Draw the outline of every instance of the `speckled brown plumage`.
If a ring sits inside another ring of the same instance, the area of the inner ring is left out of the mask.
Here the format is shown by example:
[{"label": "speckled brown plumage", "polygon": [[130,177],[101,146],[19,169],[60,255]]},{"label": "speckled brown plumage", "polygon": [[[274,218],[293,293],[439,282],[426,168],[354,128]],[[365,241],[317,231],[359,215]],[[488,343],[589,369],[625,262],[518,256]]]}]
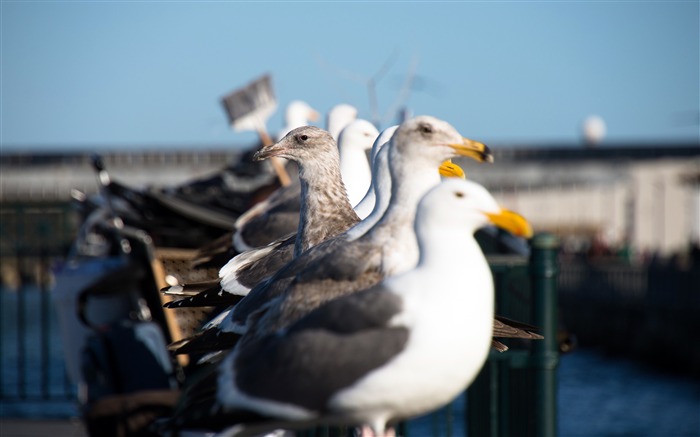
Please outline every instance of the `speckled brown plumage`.
[{"label": "speckled brown plumage", "polygon": [[[264,275],[271,274],[274,270],[268,270],[267,265],[276,270],[303,252],[323,241],[341,233],[360,221],[349,202],[341,175],[338,148],[336,143],[327,131],[311,126],[303,126],[292,131],[278,143],[264,147],[255,155],[254,159],[265,159],[273,156],[277,156],[296,161],[299,167],[299,178],[301,189],[301,208],[299,214],[299,223],[296,237],[281,239],[274,243],[275,248],[240,272],[251,277],[245,285],[250,287]],[[192,296],[168,304],[173,308],[207,305],[208,296]],[[241,298],[234,293],[208,293],[217,298],[217,305],[225,304],[226,299],[230,299],[231,305]],[[290,246],[292,240],[294,245]]]},{"label": "speckled brown plumage", "polygon": [[265,147],[255,155],[255,159],[264,159],[274,156],[286,158],[297,162],[299,169],[299,178],[301,186],[301,204],[299,224],[295,246],[295,256],[331,236],[340,233],[359,221],[359,218],[350,205],[340,172],[340,164],[337,144],[327,131],[312,126],[305,126],[293,130],[279,142],[271,146]]}]

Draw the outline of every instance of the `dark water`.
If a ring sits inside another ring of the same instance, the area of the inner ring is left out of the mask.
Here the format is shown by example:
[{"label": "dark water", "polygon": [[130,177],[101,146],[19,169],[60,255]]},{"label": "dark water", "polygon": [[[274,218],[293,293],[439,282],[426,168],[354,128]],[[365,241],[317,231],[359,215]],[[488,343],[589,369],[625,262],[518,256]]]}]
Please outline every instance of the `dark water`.
[{"label": "dark water", "polygon": [[[73,401],[75,397],[74,389],[67,380],[63,355],[63,350],[54,309],[47,293],[41,293],[38,289],[30,288],[22,294],[0,288],[0,390],[1,395],[0,417],[31,417],[54,418],[77,416],[77,410]],[[41,322],[42,314],[46,317],[46,322]]]},{"label": "dark water", "polygon": [[595,351],[579,350],[562,357],[559,375],[559,434],[566,437],[573,436],[696,437],[700,436],[700,380],[666,374],[629,360],[607,357]]},{"label": "dark water", "polygon": [[[700,380],[663,373],[629,360],[607,357],[594,350],[581,349],[561,357],[559,372],[559,412],[558,423],[559,435],[563,437],[633,436],[638,437],[700,437]],[[3,397],[0,407],[0,417],[58,418],[76,416],[78,412],[73,401],[66,399],[65,367],[62,358],[62,349],[53,308],[48,308],[49,322],[45,327],[38,322],[42,300],[39,291],[29,291],[25,296],[24,306],[19,306],[18,293],[0,291],[1,364],[0,385]],[[464,422],[460,412],[463,408],[463,399],[459,399],[450,407],[412,422],[409,429],[411,436],[432,435],[464,435]],[[17,336],[21,313],[26,321],[24,341]],[[17,366],[24,359],[27,371],[19,373]],[[48,378],[41,373],[42,363],[48,363]],[[40,398],[47,394],[52,400],[43,402]],[[42,346],[48,346],[48,353],[41,355]],[[21,344],[25,349],[23,358],[19,352]],[[42,333],[48,333],[46,341],[42,343]],[[70,387],[67,396],[74,396]]]},{"label": "dark water", "polygon": [[[648,437],[700,437],[700,380],[667,374],[630,360],[607,357],[598,351],[589,349],[580,349],[561,357],[558,386],[558,435],[562,437],[606,437],[611,436]],[[409,436],[436,435],[443,436],[452,435],[460,436],[465,434],[463,418],[459,413],[463,408],[464,402],[460,397],[451,407],[412,421],[409,425]]]}]

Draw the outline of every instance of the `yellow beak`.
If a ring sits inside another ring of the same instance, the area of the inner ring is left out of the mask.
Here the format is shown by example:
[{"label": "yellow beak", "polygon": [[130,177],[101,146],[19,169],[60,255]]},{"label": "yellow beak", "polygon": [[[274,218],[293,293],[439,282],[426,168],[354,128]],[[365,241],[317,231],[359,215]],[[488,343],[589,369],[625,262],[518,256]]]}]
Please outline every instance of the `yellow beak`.
[{"label": "yellow beak", "polygon": [[447,145],[456,151],[457,155],[469,157],[479,162],[493,162],[493,157],[489,148],[482,143],[465,138],[463,138],[463,142],[459,144],[452,143]]},{"label": "yellow beak", "polygon": [[465,173],[461,167],[456,164],[448,160],[443,162],[439,168],[439,172],[441,176],[451,178],[457,178],[466,179]]},{"label": "yellow beak", "polygon": [[508,231],[514,235],[525,238],[530,238],[534,234],[531,226],[524,217],[512,211],[503,209],[498,213],[494,214],[490,213],[486,213],[486,215],[493,224]]}]

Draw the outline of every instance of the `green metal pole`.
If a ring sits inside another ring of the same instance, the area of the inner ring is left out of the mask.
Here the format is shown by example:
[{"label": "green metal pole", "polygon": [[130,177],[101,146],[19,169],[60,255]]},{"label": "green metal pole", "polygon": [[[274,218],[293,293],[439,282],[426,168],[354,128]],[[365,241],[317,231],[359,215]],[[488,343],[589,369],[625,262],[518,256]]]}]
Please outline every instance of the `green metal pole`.
[{"label": "green metal pole", "polygon": [[557,369],[559,358],[557,338],[558,322],[558,307],[557,284],[558,269],[557,256],[560,242],[556,236],[546,233],[536,234],[532,240],[530,265],[531,273],[531,281],[534,298],[534,324],[541,328],[544,339],[534,342],[534,363],[535,385],[534,413],[535,421],[535,435],[542,437],[555,437],[557,432]]}]

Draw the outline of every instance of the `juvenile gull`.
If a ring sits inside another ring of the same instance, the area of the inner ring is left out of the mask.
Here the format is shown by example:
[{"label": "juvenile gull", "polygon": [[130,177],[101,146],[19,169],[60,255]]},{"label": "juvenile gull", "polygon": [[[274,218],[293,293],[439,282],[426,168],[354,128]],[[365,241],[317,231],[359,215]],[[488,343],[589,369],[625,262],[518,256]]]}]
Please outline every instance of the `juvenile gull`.
[{"label": "juvenile gull", "polygon": [[[292,259],[291,255],[278,250],[284,250],[283,246],[275,242],[264,248],[242,253],[234,258],[222,268],[220,274],[224,291],[240,294],[246,294],[254,286],[264,279],[272,275],[287,262]],[[374,143],[374,148],[378,150],[383,143],[377,143],[383,138],[377,138],[378,132],[372,124],[364,120],[355,120],[342,130],[339,146],[342,179],[351,183],[345,183],[345,187],[356,192],[363,191],[373,191],[371,183],[371,176],[363,173],[357,173],[363,166],[368,167],[365,151]],[[363,219],[370,213],[365,208],[358,216]],[[373,197],[362,204],[366,207],[374,204]],[[347,162],[355,163],[354,169],[347,169]]]},{"label": "juvenile gull", "polygon": [[[200,248],[192,263],[196,267],[221,267],[234,256],[247,250],[267,245],[271,242],[296,231],[298,224],[300,204],[300,182],[295,178],[291,184],[279,188],[264,200],[239,216],[234,225],[235,232],[225,234],[220,238]],[[341,130],[356,118],[358,109],[346,104],[338,104],[331,109],[327,117],[327,129],[336,142]],[[318,114],[304,102],[294,101],[288,105],[285,116],[287,125],[282,131],[287,132],[293,128],[307,125],[310,118],[317,118]],[[345,180],[346,186],[351,190],[352,181]],[[360,186],[365,183],[360,181]]]},{"label": "juvenile gull", "polygon": [[[292,258],[293,254],[297,255],[322,241],[347,229],[360,220],[348,202],[344,185],[340,177],[339,153],[335,142],[326,131],[312,126],[306,126],[293,130],[278,143],[262,148],[255,156],[257,160],[275,156],[283,157],[298,162],[302,204],[297,234],[281,240],[277,246],[270,246],[256,252],[258,257],[264,256],[270,259],[270,263],[281,266]],[[201,305],[212,306],[231,303],[231,299],[235,299],[235,293],[223,293],[220,283],[225,281],[227,265],[222,270],[221,276],[225,278],[190,285],[170,287],[166,292],[170,294],[183,293],[189,288],[201,290],[198,295],[167,303],[166,307],[177,308],[185,306]]]},{"label": "juvenile gull", "polygon": [[[235,230],[202,247],[191,263],[195,266],[215,266],[219,268],[235,256],[246,251],[265,246],[296,231],[298,227],[301,189],[297,178],[292,184],[279,188],[266,199],[239,216],[234,225]],[[363,195],[371,184],[370,165],[367,160],[366,150],[372,146],[372,141],[367,138],[378,134],[375,127],[367,121],[359,121],[352,127],[348,126],[355,120],[357,111],[349,105],[336,105],[329,115],[329,124],[344,131],[348,128],[344,135],[346,137],[338,141],[342,178],[350,197],[351,204],[355,205],[361,198],[358,193]],[[333,135],[336,140],[340,132]],[[366,203],[363,211],[368,212]],[[357,214],[363,219],[366,215]]]},{"label": "juvenile gull", "polygon": [[[388,424],[429,412],[451,401],[471,383],[485,362],[491,341],[494,305],[494,288],[490,269],[472,233],[492,220],[501,226],[522,228],[526,225],[521,217],[500,209],[486,189],[472,182],[454,179],[442,183],[430,191],[420,203],[415,221],[415,230],[420,250],[419,263],[412,270],[385,280],[369,289],[337,299],[318,308],[287,328],[250,343],[240,344],[208,374],[186,389],[181,406],[172,420],[175,426],[193,428],[222,428],[232,425],[223,435],[248,435],[278,428],[303,428],[318,424],[369,425],[377,437],[383,435]],[[469,281],[452,281],[451,276],[465,269],[469,270]],[[260,416],[270,417],[268,422],[261,421]],[[256,422],[247,422],[253,413]]]},{"label": "juvenile gull", "polygon": [[[278,189],[269,199],[257,205],[248,212],[244,213],[235,223],[236,231],[234,237],[234,246],[238,253],[254,248],[266,245],[283,236],[295,231],[298,223],[300,203],[300,188],[296,182],[289,186]],[[369,176],[362,172],[362,168],[369,165],[362,149],[371,145],[364,146],[364,141],[359,147],[352,144],[342,144],[339,139],[340,132],[356,119],[357,110],[349,105],[338,105],[331,110],[328,116],[328,131],[337,142],[341,150],[345,149],[345,153],[341,153],[341,174],[346,188],[349,192],[364,189],[370,184]],[[349,171],[342,168],[344,160],[359,162],[358,171]],[[353,129],[353,136],[360,129],[369,135],[377,129],[372,126],[358,126]],[[351,197],[351,205],[355,204]],[[353,138],[350,142],[357,139]]]},{"label": "juvenile gull", "polygon": [[359,218],[348,201],[346,190],[340,174],[337,144],[327,132],[318,128],[309,126],[293,130],[280,142],[260,150],[254,157],[258,160],[274,157],[281,157],[296,161],[299,167],[299,177],[301,188],[301,204],[299,224],[294,250],[296,256],[329,237],[340,233],[359,221]]},{"label": "juvenile gull", "polygon": [[[263,247],[246,251],[234,257],[220,269],[219,278],[197,283],[173,286],[163,291],[167,294],[177,296],[192,296],[166,304],[168,307],[179,308],[187,306],[210,306],[232,304],[259,282],[272,274],[293,258],[295,245],[298,239],[296,233],[277,240]],[[342,131],[338,153],[344,155],[345,159],[359,165],[363,160],[368,167],[365,151],[371,147],[378,133],[372,124],[364,120],[355,120]],[[361,185],[363,181],[370,186],[370,175],[352,174],[346,169],[345,179],[351,180],[351,186],[359,186],[361,191],[366,191],[369,187]],[[312,213],[314,223],[322,223],[323,218],[322,214],[334,205],[334,199],[324,199],[324,209],[318,208],[304,211],[307,215]],[[271,214],[263,214],[262,217],[280,217],[279,211],[271,210]],[[302,251],[320,241],[314,240],[310,244],[300,247]],[[319,179],[327,177],[324,173],[313,176]],[[308,179],[311,177],[308,170],[303,177]],[[333,226],[333,220],[322,226]],[[309,160],[312,156],[306,156],[302,159]],[[317,187],[319,192],[322,184],[318,183]],[[321,155],[312,159],[323,159]],[[360,160],[352,157],[357,154]],[[303,227],[308,231],[308,224]],[[321,193],[314,196],[322,197]],[[297,216],[301,215],[298,211]]]}]

